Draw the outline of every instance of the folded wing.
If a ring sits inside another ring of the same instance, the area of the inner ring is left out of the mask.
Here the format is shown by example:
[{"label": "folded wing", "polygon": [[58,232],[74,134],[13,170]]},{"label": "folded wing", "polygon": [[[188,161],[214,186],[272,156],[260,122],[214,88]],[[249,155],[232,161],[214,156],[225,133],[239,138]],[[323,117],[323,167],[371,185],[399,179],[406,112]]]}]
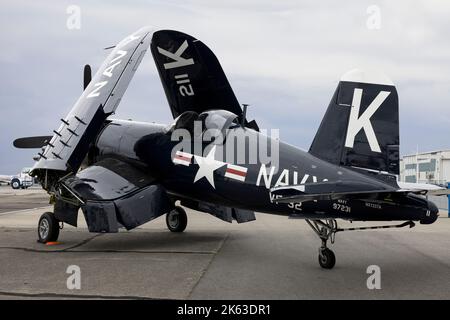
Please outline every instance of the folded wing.
[{"label": "folded wing", "polygon": [[154,33],[151,42],[151,49],[174,119],[186,111],[194,111],[198,113],[212,109],[225,109],[241,117],[242,110],[218,60],[212,51],[202,42],[191,36],[181,32],[170,30],[162,30]]},{"label": "folded wing", "polygon": [[60,125],[47,145],[39,160],[32,169],[36,171],[49,169],[61,172],[77,172],[88,151],[89,145],[101,130],[106,119],[110,115],[116,110],[127,87],[142,59],[150,43],[152,29],[146,27],[141,29],[122,40],[107,57],[67,116],[61,120]]}]

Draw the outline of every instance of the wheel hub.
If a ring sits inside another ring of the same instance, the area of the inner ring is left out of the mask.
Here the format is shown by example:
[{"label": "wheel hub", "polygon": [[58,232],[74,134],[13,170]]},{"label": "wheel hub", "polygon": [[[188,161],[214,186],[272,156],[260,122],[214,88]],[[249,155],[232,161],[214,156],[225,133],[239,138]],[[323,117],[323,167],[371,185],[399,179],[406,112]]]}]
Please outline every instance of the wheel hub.
[{"label": "wheel hub", "polygon": [[179,217],[177,212],[171,212],[169,216],[169,224],[171,228],[177,228],[179,224]]},{"label": "wheel hub", "polygon": [[42,219],[40,224],[39,227],[39,234],[41,238],[42,239],[48,238],[47,237],[49,233],[50,227],[48,221],[46,219]]},{"label": "wheel hub", "polygon": [[328,259],[327,260],[327,255],[322,251],[324,250],[320,250],[319,255],[320,259],[323,264],[326,264]]}]

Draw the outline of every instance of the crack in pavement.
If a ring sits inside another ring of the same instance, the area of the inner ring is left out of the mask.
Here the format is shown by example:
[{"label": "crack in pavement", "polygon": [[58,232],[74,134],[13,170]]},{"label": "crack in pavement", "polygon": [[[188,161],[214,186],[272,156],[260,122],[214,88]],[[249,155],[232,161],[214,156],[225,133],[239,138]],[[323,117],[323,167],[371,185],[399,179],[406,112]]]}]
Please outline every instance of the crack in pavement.
[{"label": "crack in pavement", "polygon": [[61,250],[63,252],[71,250],[82,246],[86,244],[92,240],[96,238],[105,235],[103,234],[97,234],[93,236],[84,240],[79,243],[76,244],[72,246]]},{"label": "crack in pavement", "polygon": [[[207,264],[199,273],[197,280],[195,281],[186,295],[186,297],[189,297],[195,289],[213,261],[215,257],[219,252],[228,238],[229,234],[222,238],[217,249],[211,250],[126,250],[109,249],[97,250],[90,249],[86,250],[83,250],[83,246],[95,239],[104,235],[105,234],[95,234],[95,235],[68,247],[61,249],[51,250],[47,250],[6,246],[0,246],[0,250],[18,250],[27,252],[44,253],[118,253],[157,254],[179,254],[190,255],[194,254],[203,255],[212,255]],[[19,298],[52,299],[58,298],[65,299],[112,299],[123,300],[127,299],[140,300],[158,300],[161,298],[154,298],[146,296],[129,296],[125,295],[117,296],[113,295],[91,294],[69,294],[52,292],[26,293],[10,291],[0,291],[0,295]]]},{"label": "crack in pavement", "polygon": [[0,246],[0,250],[18,250],[26,252],[43,253],[109,253],[127,253],[150,254],[187,254],[214,255],[218,253],[228,235],[222,240],[217,250],[125,250],[116,249],[86,250],[73,250],[82,246],[97,238],[105,235],[104,233],[100,233],[86,239],[69,247],[62,249],[48,250],[28,248],[21,247],[5,246]]},{"label": "crack in pavement", "polygon": [[[73,249],[81,247],[96,238],[105,235],[103,234],[97,234],[93,236],[67,248],[55,250],[46,250],[26,248],[10,247],[0,247],[0,250],[19,250],[28,252],[51,253],[84,253],[88,252],[95,253],[106,253],[110,252],[121,253],[157,254],[190,254],[215,255],[222,246],[226,238],[225,236],[221,241],[218,250],[198,251],[194,250],[186,251],[149,250],[144,251],[130,250],[75,250]],[[37,299],[41,298],[42,299],[94,299],[135,300],[160,300],[166,298],[157,298],[145,296],[125,295],[118,295],[86,294],[70,294],[51,292],[28,293],[9,291],[0,291],[0,296],[7,296],[19,299],[24,298]]]},{"label": "crack in pavement", "polygon": [[[10,211],[0,212],[0,216],[2,216],[12,214],[26,212],[26,211],[39,210],[49,208],[49,206],[48,205],[44,206],[31,208],[28,208],[16,210]],[[3,210],[4,209],[0,209],[1,210]],[[25,202],[24,204],[26,204]]]},{"label": "crack in pavement", "polygon": [[202,254],[209,255],[216,254],[218,251],[178,251],[156,250],[116,250],[112,249],[94,250],[69,250],[70,248],[63,249],[59,250],[45,250],[25,248],[15,247],[0,247],[0,250],[18,250],[27,252],[46,253],[122,253],[157,254]]},{"label": "crack in pavement", "polygon": [[219,246],[219,247],[204,269],[201,272],[200,276],[194,285],[193,285],[186,298],[189,299],[195,289],[206,273],[208,269],[214,260],[217,255],[220,251],[225,243],[228,239],[229,237],[229,233],[227,233],[227,234],[222,240]]},{"label": "crack in pavement", "polygon": [[79,247],[86,244],[92,240],[100,236],[105,235],[103,234],[97,234],[76,244],[72,246],[63,249],[49,250],[35,249],[29,248],[15,247],[11,247],[1,246],[0,249],[23,250],[21,251],[32,252],[53,253],[70,252],[78,252],[76,251],[69,251],[71,250]]},{"label": "crack in pavement", "polygon": [[16,292],[0,291],[0,295],[16,297],[42,298],[64,298],[87,299],[105,299],[112,300],[110,299],[125,300],[159,300],[161,299],[147,297],[143,296],[111,296],[107,295],[87,294],[63,294],[46,292],[42,293],[24,293]]}]

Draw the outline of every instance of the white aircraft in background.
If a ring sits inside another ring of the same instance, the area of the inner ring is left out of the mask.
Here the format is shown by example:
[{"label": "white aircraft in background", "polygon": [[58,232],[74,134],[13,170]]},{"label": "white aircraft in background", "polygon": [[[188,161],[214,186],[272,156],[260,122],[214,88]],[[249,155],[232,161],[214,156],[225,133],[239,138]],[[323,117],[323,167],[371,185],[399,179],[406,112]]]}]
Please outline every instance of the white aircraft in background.
[{"label": "white aircraft in background", "polygon": [[33,184],[33,179],[34,178],[29,175],[31,168],[27,167],[26,167],[21,170],[19,174],[15,175],[0,175],[0,184],[4,183],[11,186],[14,189],[25,189],[32,186]]},{"label": "white aircraft in background", "polygon": [[10,184],[13,177],[14,176],[8,175],[0,175],[0,184],[3,184],[4,183],[8,185]]}]

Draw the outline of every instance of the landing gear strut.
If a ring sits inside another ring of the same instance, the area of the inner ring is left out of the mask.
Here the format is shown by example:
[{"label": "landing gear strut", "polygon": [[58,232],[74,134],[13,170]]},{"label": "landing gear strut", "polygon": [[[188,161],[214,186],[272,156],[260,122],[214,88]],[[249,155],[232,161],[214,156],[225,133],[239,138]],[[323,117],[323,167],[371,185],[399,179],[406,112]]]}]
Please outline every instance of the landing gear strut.
[{"label": "landing gear strut", "polygon": [[319,252],[318,260],[321,267],[327,269],[332,269],[336,262],[335,253],[327,247],[327,241],[330,239],[333,244],[335,239],[335,234],[338,230],[336,220],[332,219],[328,219],[324,222],[320,220],[312,220],[306,219],[306,221],[313,230],[318,235],[322,242]]},{"label": "landing gear strut", "polygon": [[335,233],[343,231],[370,230],[377,229],[396,228],[400,228],[408,226],[411,228],[415,226],[414,221],[407,221],[403,223],[395,225],[374,226],[366,227],[344,228],[338,228],[337,223],[335,219],[318,220],[314,220],[306,219],[306,221],[316,234],[318,235],[322,242],[319,252],[318,260],[321,267],[327,269],[332,269],[336,262],[335,254],[327,246],[327,242],[329,239],[333,245],[335,238]]}]

